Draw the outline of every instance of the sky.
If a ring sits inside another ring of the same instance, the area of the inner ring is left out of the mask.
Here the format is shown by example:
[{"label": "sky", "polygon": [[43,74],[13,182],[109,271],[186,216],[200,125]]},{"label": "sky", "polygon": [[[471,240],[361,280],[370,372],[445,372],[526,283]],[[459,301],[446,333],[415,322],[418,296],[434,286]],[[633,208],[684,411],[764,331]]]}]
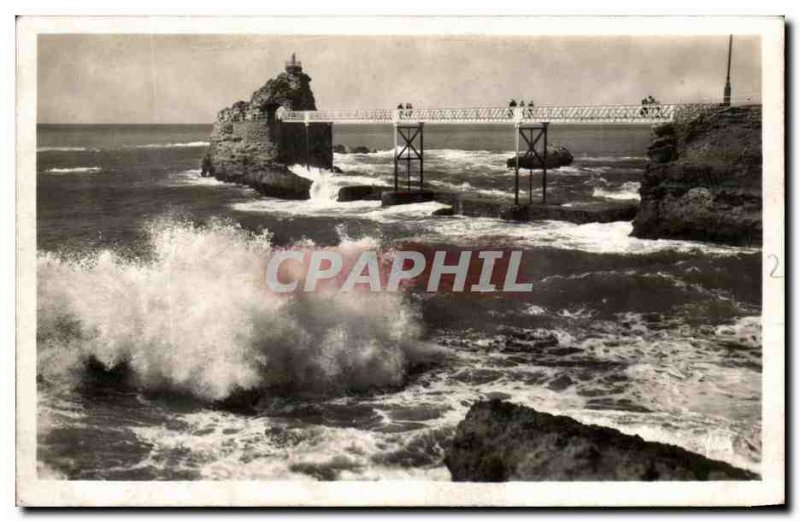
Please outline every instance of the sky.
[{"label": "sky", "polygon": [[[39,35],[38,46],[38,123],[212,123],[218,111],[238,100],[248,100],[253,92],[284,69],[284,63],[294,51],[310,78],[318,108],[335,109],[393,108],[408,101],[416,107],[463,107],[506,106],[511,98],[547,105],[637,104],[648,94],[663,102],[721,102],[727,64],[728,38],[723,36],[660,37],[648,36],[561,37],[557,36],[335,36],[207,35],[63,35]],[[760,101],[761,75],[760,43],[757,36],[735,35],[734,39],[731,78],[734,98],[749,97]]]}]

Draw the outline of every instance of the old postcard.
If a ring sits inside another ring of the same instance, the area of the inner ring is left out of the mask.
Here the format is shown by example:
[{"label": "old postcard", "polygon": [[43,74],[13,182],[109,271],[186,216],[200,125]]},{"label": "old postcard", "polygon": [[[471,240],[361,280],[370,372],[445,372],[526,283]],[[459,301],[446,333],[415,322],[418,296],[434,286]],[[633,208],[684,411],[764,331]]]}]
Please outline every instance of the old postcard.
[{"label": "old postcard", "polygon": [[783,18],[745,18],[140,18],[22,17],[18,20],[17,313],[17,500],[24,506],[746,506],[784,503],[784,295]]}]

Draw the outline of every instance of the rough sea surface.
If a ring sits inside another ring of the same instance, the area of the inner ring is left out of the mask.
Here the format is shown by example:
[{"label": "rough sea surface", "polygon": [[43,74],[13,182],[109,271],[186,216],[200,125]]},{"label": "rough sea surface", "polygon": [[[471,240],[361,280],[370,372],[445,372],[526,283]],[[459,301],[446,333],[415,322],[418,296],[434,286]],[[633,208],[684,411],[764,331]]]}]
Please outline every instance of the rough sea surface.
[{"label": "rough sea surface", "polygon": [[[337,126],[333,142],[378,149],[378,153],[334,155],[343,175],[291,167],[314,181],[311,201],[284,201],[260,197],[249,189],[198,176],[211,126],[39,126],[37,177],[38,275],[38,453],[40,477],[124,480],[245,479],[450,479],[441,459],[455,426],[476,399],[496,397],[679,446],[759,472],[761,448],[761,250],[629,237],[631,224],[510,223],[488,218],[430,216],[442,204],[428,203],[382,209],[378,201],[336,202],[338,187],[350,184],[388,184],[393,171],[390,128]],[[388,250],[408,242],[434,249],[524,249],[523,278],[533,282],[533,292],[524,295],[427,293],[421,288],[402,293],[309,295],[293,299],[268,293],[262,281],[267,257],[276,248],[325,246],[348,255],[366,249]],[[636,200],[650,129],[623,126],[589,127],[552,126],[549,140],[571,149],[576,162],[548,174],[548,196],[555,200]],[[511,128],[474,126],[458,128],[426,127],[426,182],[434,188],[463,190],[492,197],[510,197],[515,177],[504,166],[514,142]],[[540,196],[538,173],[533,175],[534,197]]]}]

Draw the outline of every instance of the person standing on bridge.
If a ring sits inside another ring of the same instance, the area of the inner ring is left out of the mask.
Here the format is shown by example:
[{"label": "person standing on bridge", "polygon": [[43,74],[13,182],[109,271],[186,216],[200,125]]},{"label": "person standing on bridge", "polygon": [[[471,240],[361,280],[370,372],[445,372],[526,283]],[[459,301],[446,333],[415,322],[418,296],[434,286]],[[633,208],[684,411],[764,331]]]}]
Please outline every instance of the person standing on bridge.
[{"label": "person standing on bridge", "polygon": [[508,116],[509,118],[513,117],[514,113],[514,109],[517,107],[517,103],[515,99],[511,99],[509,106]]}]

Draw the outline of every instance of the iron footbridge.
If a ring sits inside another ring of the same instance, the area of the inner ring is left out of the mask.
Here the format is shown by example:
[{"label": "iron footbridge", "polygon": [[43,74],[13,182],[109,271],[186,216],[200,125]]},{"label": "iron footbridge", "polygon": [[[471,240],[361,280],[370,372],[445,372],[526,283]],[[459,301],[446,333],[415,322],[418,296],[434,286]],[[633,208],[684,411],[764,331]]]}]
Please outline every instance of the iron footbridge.
[{"label": "iron footbridge", "polygon": [[654,104],[652,105],[589,105],[579,106],[545,105],[529,107],[430,108],[357,110],[328,110],[298,111],[279,109],[276,115],[277,119],[286,123],[307,123],[388,124],[416,123],[455,124],[517,124],[549,122],[578,124],[583,123],[617,123],[653,125],[693,117],[702,112],[721,107],[719,104]]},{"label": "iron footbridge", "polygon": [[519,175],[520,168],[529,170],[529,203],[533,203],[533,169],[542,170],[542,205],[547,203],[547,137],[549,124],[632,124],[655,125],[688,119],[724,108],[720,103],[670,104],[653,103],[634,105],[551,105],[465,108],[408,108],[365,110],[327,110],[297,111],[280,108],[275,115],[280,122],[290,124],[306,124],[306,157],[309,158],[308,129],[311,124],[323,123],[364,124],[385,124],[394,126],[394,191],[400,191],[399,164],[403,161],[407,164],[405,190],[412,191],[411,174],[413,161],[418,167],[418,191],[424,189],[424,124],[508,124],[514,127],[515,164],[515,204],[519,205],[520,180]]}]

